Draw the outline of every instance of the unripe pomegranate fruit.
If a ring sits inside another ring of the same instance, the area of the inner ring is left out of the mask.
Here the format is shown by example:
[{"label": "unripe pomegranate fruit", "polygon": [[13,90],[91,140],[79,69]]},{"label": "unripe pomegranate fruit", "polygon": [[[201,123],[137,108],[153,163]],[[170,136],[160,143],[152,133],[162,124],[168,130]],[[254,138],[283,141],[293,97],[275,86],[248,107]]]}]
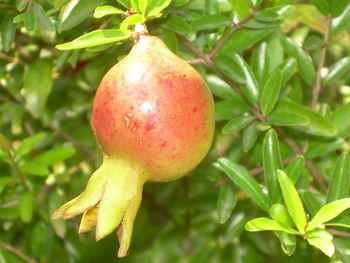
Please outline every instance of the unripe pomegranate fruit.
[{"label": "unripe pomegranate fruit", "polygon": [[93,105],[92,126],[96,137],[104,153],[103,163],[90,179],[85,190],[77,197],[64,205],[53,214],[53,219],[61,218],[67,219],[79,214],[83,214],[79,232],[86,232],[96,227],[96,240],[100,239],[111,233],[116,227],[120,245],[118,256],[122,257],[126,255],[129,248],[134,220],[141,201],[142,189],[145,182],[152,181],[170,181],[183,176],[193,169],[202,160],[209,150],[212,141],[214,129],[214,109],[212,96],[206,84],[196,70],[183,60],[172,53],[158,37],[147,35],[140,35],[136,43],[129,54],[117,64],[109,70],[102,80],[96,94]]}]

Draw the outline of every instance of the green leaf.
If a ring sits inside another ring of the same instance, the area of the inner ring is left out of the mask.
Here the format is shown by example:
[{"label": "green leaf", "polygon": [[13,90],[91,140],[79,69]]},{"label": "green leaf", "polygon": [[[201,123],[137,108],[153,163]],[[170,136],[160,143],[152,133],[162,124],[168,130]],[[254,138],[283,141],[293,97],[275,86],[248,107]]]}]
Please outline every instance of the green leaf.
[{"label": "green leaf", "polygon": [[335,252],[338,259],[339,258],[342,262],[347,263],[349,263],[350,261],[350,252],[349,254],[350,241],[347,240],[343,238],[339,238],[335,237],[333,240],[336,250]]},{"label": "green leaf", "polygon": [[350,131],[350,123],[349,119],[350,113],[350,103],[348,103],[336,108],[336,109],[333,113],[330,118],[332,122],[333,122],[337,129],[340,137],[348,134]]},{"label": "green leaf", "polygon": [[324,204],[325,202],[325,196],[320,194],[305,190],[303,190],[299,192],[305,205],[309,213],[313,216],[315,215]]},{"label": "green leaf", "polygon": [[287,53],[289,55],[297,60],[299,70],[302,78],[311,86],[313,86],[315,82],[316,76],[315,70],[314,66],[310,57],[306,55],[302,48],[295,43],[292,39],[283,37],[281,38],[282,42],[283,46],[284,46]]},{"label": "green leaf", "polygon": [[269,58],[267,50],[267,46],[266,42],[262,42],[260,45],[253,50],[251,66],[255,77],[260,86],[262,86],[269,74],[270,69],[269,66]]},{"label": "green leaf", "polygon": [[312,50],[316,50],[321,48],[325,46],[325,43],[321,37],[313,35],[310,35],[306,40],[304,44],[305,49]]},{"label": "green leaf", "polygon": [[349,24],[350,22],[350,4],[348,4],[339,15],[331,20],[330,29],[330,35],[333,36],[343,32]]},{"label": "green leaf", "polygon": [[[246,80],[245,75],[243,71],[240,66],[235,59],[231,56],[225,55],[224,54],[217,56],[215,59],[215,63],[219,70],[226,74],[227,76],[236,82],[242,84],[246,83]],[[232,86],[230,89],[232,90]]]},{"label": "green leaf", "polygon": [[51,21],[42,7],[42,6],[34,2],[33,1],[32,8],[32,9],[34,12],[39,25],[46,30],[51,32],[55,32],[56,30],[55,26],[54,25]]},{"label": "green leaf", "polygon": [[267,121],[271,124],[278,126],[304,126],[309,124],[310,123],[309,119],[303,116],[295,114],[291,112],[275,111],[273,111],[273,112],[268,115],[270,116],[267,116]]},{"label": "green leaf", "polygon": [[266,134],[263,143],[263,159],[264,177],[265,181],[268,191],[271,203],[278,203],[281,198],[281,192],[278,186],[277,169],[283,169],[282,164],[279,147],[279,143],[277,135],[274,129],[270,129]]},{"label": "green leaf", "polygon": [[198,31],[203,30],[214,29],[218,28],[232,25],[232,19],[229,17],[221,15],[204,15],[206,16],[201,16],[201,17],[192,22],[190,26],[192,31]]},{"label": "green leaf", "polygon": [[155,17],[161,14],[162,10],[169,6],[171,2],[171,0],[149,0],[146,14],[149,17]]},{"label": "green leaf", "polygon": [[256,128],[257,122],[255,121],[249,125],[244,130],[242,136],[242,142],[243,150],[244,152],[248,152],[254,145],[257,140],[258,136],[258,131]]},{"label": "green leaf", "polygon": [[327,15],[330,13],[330,5],[328,1],[329,0],[312,0],[312,4],[316,6],[316,7],[322,14]]},{"label": "green leaf", "polygon": [[53,67],[51,58],[45,58],[43,59],[38,59],[31,63],[28,67],[25,73],[24,78],[24,96],[27,108],[30,112],[35,118],[39,118],[45,114],[46,105],[46,101],[51,91],[52,81],[52,69]]},{"label": "green leaf", "polygon": [[237,197],[235,192],[231,185],[227,184],[224,184],[224,185],[220,187],[218,200],[217,203],[218,219],[220,224],[222,224],[226,223],[229,218],[230,217],[233,210],[236,205],[237,201]]},{"label": "green leaf", "polygon": [[69,2],[65,4],[61,10],[59,17],[58,26],[58,30],[59,32],[71,29],[72,28],[80,23],[88,17],[95,8],[101,4],[101,1],[97,0],[80,0],[78,1],[74,0],[70,0]]},{"label": "green leaf", "polygon": [[15,154],[17,156],[23,156],[30,152],[31,151],[41,142],[47,137],[47,134],[43,132],[37,134],[26,138],[21,142],[20,146],[16,149]]},{"label": "green leaf", "polygon": [[301,234],[305,233],[306,219],[304,208],[301,201],[297,191],[291,180],[289,178],[286,173],[281,170],[277,171],[278,176],[278,180],[280,185],[286,206],[290,216]]},{"label": "green leaf", "polygon": [[322,81],[323,85],[329,85],[337,81],[343,77],[350,69],[350,57],[345,57],[339,60],[331,66],[328,72],[328,73]]},{"label": "green leaf", "polygon": [[117,0],[118,4],[119,3],[126,8],[129,9],[131,6],[130,0]]},{"label": "green leaf", "polygon": [[326,118],[310,109],[310,108],[295,102],[283,100],[279,101],[274,112],[274,113],[281,112],[285,112],[300,116],[309,119],[309,124],[302,126],[293,126],[293,129],[296,129],[306,133],[318,136],[332,136],[336,135],[337,131],[336,127]]},{"label": "green leaf", "polygon": [[31,31],[32,30],[36,27],[36,22],[37,20],[34,12],[33,9],[25,13],[24,20],[24,24],[27,30]]},{"label": "green leaf", "polygon": [[279,239],[281,243],[281,245],[283,252],[289,256],[291,256],[294,252],[296,248],[296,235],[292,235],[285,232],[276,231],[275,234]]},{"label": "green leaf", "polygon": [[10,49],[15,36],[16,26],[13,22],[13,18],[14,17],[10,16],[3,15],[2,24],[1,22],[0,31],[0,37],[2,46],[2,50],[7,53]]},{"label": "green leaf", "polygon": [[33,192],[26,192],[20,197],[18,205],[19,213],[19,214],[23,222],[28,223],[31,221],[33,212],[34,198]]},{"label": "green leaf", "polygon": [[269,8],[263,9],[259,11],[254,14],[254,18],[259,21],[265,21],[270,22],[272,21],[283,20],[287,18],[289,16],[295,11],[295,7],[290,5],[280,5],[282,6],[277,6]]},{"label": "green leaf", "polygon": [[246,230],[251,232],[264,231],[282,231],[287,233],[292,234],[298,235],[300,233],[298,231],[294,229],[284,225],[280,224],[276,221],[269,218],[264,217],[260,217],[249,221],[246,223],[245,228]]},{"label": "green leaf", "polygon": [[333,18],[334,18],[340,15],[346,8],[350,3],[350,1],[348,0],[328,0],[330,4],[331,13]]},{"label": "green leaf", "polygon": [[75,151],[74,147],[70,146],[59,146],[43,153],[36,158],[36,161],[48,166],[59,162],[67,159],[74,155],[76,151]]},{"label": "green leaf", "polygon": [[348,216],[339,216],[334,219],[325,223],[324,224],[324,225],[329,226],[335,226],[347,228],[350,228],[350,217]]},{"label": "green leaf", "polygon": [[188,23],[180,16],[171,14],[172,15],[168,15],[166,19],[164,21],[161,26],[164,28],[179,34],[184,35],[186,36],[190,31],[190,27]]},{"label": "green leaf", "polygon": [[35,160],[33,161],[28,161],[21,165],[20,168],[21,171],[28,174],[40,176],[47,176],[49,175],[49,171],[47,167],[47,166],[42,163]]},{"label": "green leaf", "polygon": [[131,6],[138,14],[144,14],[141,9],[141,7],[143,7],[147,2],[147,0],[130,0]]},{"label": "green leaf", "polygon": [[235,62],[238,64],[243,73],[245,77],[246,82],[241,87],[243,92],[249,101],[254,105],[258,103],[259,95],[259,89],[258,84],[249,65],[245,62],[243,58],[237,54],[235,54],[234,57]]},{"label": "green leaf", "polygon": [[0,132],[0,146],[4,151],[9,152],[11,147],[10,146],[10,145],[6,137]]},{"label": "green leaf", "polygon": [[304,167],[305,161],[304,156],[298,156],[292,160],[288,165],[285,170],[285,172],[289,177],[293,184],[295,184],[298,180],[301,174]]},{"label": "green leaf", "polygon": [[295,226],[293,222],[288,213],[288,211],[284,205],[276,203],[272,205],[269,211],[270,216],[276,221],[280,224],[289,227],[293,228]]},{"label": "green leaf", "polygon": [[105,6],[100,6],[95,9],[93,17],[94,16],[96,18],[100,18],[106,16],[106,15],[119,14],[125,14],[126,12],[120,9],[113,6],[107,5],[103,5]]},{"label": "green leaf", "polygon": [[247,113],[237,117],[236,117],[232,119],[223,127],[222,132],[225,133],[233,133],[237,132],[242,129],[246,127],[251,123],[254,121],[255,117]]},{"label": "green leaf", "polygon": [[284,86],[292,76],[294,74],[297,67],[297,63],[295,59],[293,58],[289,58],[287,59],[281,63],[281,65],[277,68],[280,69],[282,74],[281,79],[281,85]]},{"label": "green leaf", "polygon": [[22,11],[25,9],[29,1],[30,0],[16,0],[16,6],[17,10],[21,12]]},{"label": "green leaf", "polygon": [[315,229],[315,231],[309,232],[307,235],[307,240],[309,244],[318,248],[325,254],[330,257],[332,257],[335,251],[334,245],[333,245],[332,241],[333,237],[327,230],[321,229]]},{"label": "green leaf", "polygon": [[307,151],[304,156],[310,159],[318,157],[335,151],[343,148],[346,147],[346,143],[344,139],[342,138],[338,138],[330,141],[311,141]]},{"label": "green leaf", "polygon": [[263,38],[272,33],[274,29],[265,29],[257,30],[244,28],[236,32],[228,39],[220,50],[219,54],[229,54],[241,52],[249,46],[259,41]]},{"label": "green leaf", "polygon": [[269,202],[267,197],[263,191],[262,187],[258,183],[253,177],[253,176],[249,174],[245,168],[239,165],[232,162],[226,158],[219,158],[218,160],[217,167],[226,173],[231,180],[250,196],[255,203],[261,208],[268,212],[269,208]]},{"label": "green leaf", "polygon": [[1,176],[0,179],[0,194],[1,194],[7,185],[10,184],[17,183],[18,180],[15,177],[11,176]]},{"label": "green leaf", "polygon": [[350,160],[348,152],[344,152],[338,159],[331,177],[330,185],[328,189],[327,198],[327,203],[344,198],[348,197],[349,193],[350,185]]},{"label": "green leaf", "polygon": [[282,83],[282,74],[280,70],[275,70],[269,77],[264,85],[261,96],[260,100],[261,110],[263,114],[265,116],[269,114],[273,109],[277,102],[279,96]]},{"label": "green leaf", "polygon": [[215,75],[207,74],[206,75],[206,81],[210,88],[213,94],[223,99],[234,99],[241,98],[241,96],[236,93],[233,89],[231,89],[233,88],[220,78]]},{"label": "green leaf", "polygon": [[136,14],[129,16],[123,20],[120,26],[120,31],[126,34],[129,32],[128,27],[130,25],[134,25],[138,23],[143,22],[143,16],[139,14]]},{"label": "green leaf", "polygon": [[334,218],[347,209],[350,208],[350,198],[344,198],[324,205],[316,214],[308,224],[307,227],[307,231],[310,231],[316,228],[321,226],[328,221],[329,221]]},{"label": "green leaf", "polygon": [[100,29],[91,32],[79,37],[73,41],[62,44],[57,45],[56,48],[60,50],[67,50],[84,48],[111,43],[112,43],[125,40],[129,37],[129,35],[124,33],[119,30],[115,29]]},{"label": "green leaf", "polygon": [[218,120],[225,120],[229,119],[234,118],[239,114],[243,114],[250,110],[247,104],[242,97],[238,97],[238,98],[223,100],[217,103],[215,103],[215,118]]}]

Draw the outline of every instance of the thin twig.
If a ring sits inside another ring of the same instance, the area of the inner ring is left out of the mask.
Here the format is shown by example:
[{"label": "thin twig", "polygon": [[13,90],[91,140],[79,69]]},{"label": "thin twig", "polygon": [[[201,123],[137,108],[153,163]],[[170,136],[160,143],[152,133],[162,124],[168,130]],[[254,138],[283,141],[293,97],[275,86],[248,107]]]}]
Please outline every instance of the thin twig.
[{"label": "thin twig", "polygon": [[22,259],[26,262],[31,263],[37,263],[37,261],[29,257],[11,245],[5,242],[0,241],[0,246],[1,246],[8,251],[12,253]]},{"label": "thin twig", "polygon": [[112,16],[101,24],[98,29],[103,29],[107,27],[112,21],[116,16],[117,15],[112,15]]},{"label": "thin twig", "polygon": [[28,11],[26,12],[30,11],[33,3],[33,0],[29,0],[26,11]]},{"label": "thin twig", "polygon": [[326,57],[329,37],[329,31],[331,18],[327,16],[326,21],[326,31],[325,29],[323,40],[325,45],[324,46],[321,51],[321,54],[318,68],[316,78],[315,84],[313,88],[312,95],[312,101],[311,108],[316,109],[320,92],[321,88],[321,85],[322,69],[324,65]]},{"label": "thin twig", "polygon": [[0,9],[12,9],[16,10],[16,7],[13,5],[4,4],[0,4]]},{"label": "thin twig", "polygon": [[229,38],[237,31],[240,30],[249,19],[252,18],[257,11],[258,10],[257,7],[253,7],[250,13],[238,23],[233,25],[233,26],[220,40],[210,52],[209,55],[210,59],[214,59],[216,56],[218,52]]},{"label": "thin twig", "polygon": [[10,62],[11,62],[17,65],[25,66],[27,64],[24,61],[18,58],[14,58],[10,56],[7,55],[7,54],[0,52],[0,59]]},{"label": "thin twig", "polygon": [[333,229],[329,229],[329,233],[330,231],[333,235],[341,237],[348,237],[348,238],[350,237],[350,233],[349,232],[345,232]]}]

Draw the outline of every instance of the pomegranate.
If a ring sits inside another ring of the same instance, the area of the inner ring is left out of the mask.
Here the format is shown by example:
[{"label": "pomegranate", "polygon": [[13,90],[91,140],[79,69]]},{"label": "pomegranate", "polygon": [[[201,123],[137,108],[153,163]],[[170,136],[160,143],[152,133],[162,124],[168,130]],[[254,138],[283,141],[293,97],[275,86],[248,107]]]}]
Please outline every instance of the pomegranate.
[{"label": "pomegranate", "polygon": [[129,248],[134,220],[141,201],[143,186],[145,182],[154,181],[170,181],[186,175],[202,160],[209,150],[212,141],[214,130],[214,106],[212,96],[207,86],[197,71],[186,62],[172,53],[158,37],[142,33],[137,39],[135,45],[127,56],[108,71],[101,81],[96,94],[93,105],[92,125],[94,133],[102,149],[104,156],[102,164],[90,178],[84,191],[77,197],[65,204],[53,214],[53,219],[61,218],[68,219],[83,212],[79,232],[82,233],[96,228],[96,240],[101,239],[116,229],[120,245],[118,256],[125,257]]}]

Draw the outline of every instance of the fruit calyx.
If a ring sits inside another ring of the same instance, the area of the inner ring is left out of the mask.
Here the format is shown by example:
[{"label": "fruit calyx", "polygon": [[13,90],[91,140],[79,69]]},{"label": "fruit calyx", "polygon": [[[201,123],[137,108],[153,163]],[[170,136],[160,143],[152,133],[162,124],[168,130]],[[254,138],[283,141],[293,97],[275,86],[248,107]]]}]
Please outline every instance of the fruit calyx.
[{"label": "fruit calyx", "polygon": [[96,228],[96,239],[97,241],[105,237],[117,228],[117,234],[120,246],[118,252],[118,257],[123,257],[127,255],[129,249],[132,233],[134,220],[141,202],[143,186],[147,179],[147,173],[139,166],[126,160],[117,159],[109,156],[104,156],[103,163],[94,173],[89,180],[85,190],[77,197],[60,207],[52,216],[53,220],[61,218],[68,219],[80,214],[84,213],[79,228],[79,233],[87,232]]}]

